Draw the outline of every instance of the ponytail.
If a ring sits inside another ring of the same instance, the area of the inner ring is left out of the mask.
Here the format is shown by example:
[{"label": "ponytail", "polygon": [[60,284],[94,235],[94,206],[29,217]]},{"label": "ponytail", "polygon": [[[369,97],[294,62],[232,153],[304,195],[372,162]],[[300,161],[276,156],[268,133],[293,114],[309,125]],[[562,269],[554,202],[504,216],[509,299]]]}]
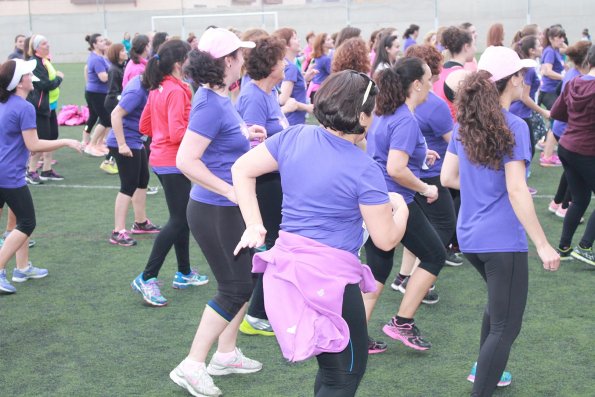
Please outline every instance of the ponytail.
[{"label": "ponytail", "polygon": [[526,36],[517,41],[513,44],[512,49],[518,54],[521,59],[526,59],[530,58],[530,50],[536,48],[538,43],[538,37],[534,35],[529,35],[531,36]]},{"label": "ponytail", "polygon": [[157,89],[166,76],[171,75],[172,72],[176,63],[183,63],[186,59],[190,50],[190,45],[185,41],[176,39],[168,41],[161,46],[157,54],[150,58],[143,75],[143,85],[151,90]]},{"label": "ponytail", "polygon": [[420,58],[414,57],[407,57],[401,59],[393,66],[379,72],[376,77],[379,93],[376,98],[376,109],[375,113],[380,116],[383,115],[389,115],[395,112],[398,107],[404,104],[409,94],[409,89],[415,80],[421,80],[425,72],[423,67],[424,63]]},{"label": "ponytail", "polygon": [[495,170],[501,169],[504,156],[511,156],[515,142],[513,134],[508,127],[500,106],[500,95],[495,84],[490,81],[491,73],[484,71],[478,71],[469,75],[462,83],[457,92],[455,103],[457,110],[457,121],[459,125],[459,133],[458,138],[465,149],[465,153],[471,162]]}]

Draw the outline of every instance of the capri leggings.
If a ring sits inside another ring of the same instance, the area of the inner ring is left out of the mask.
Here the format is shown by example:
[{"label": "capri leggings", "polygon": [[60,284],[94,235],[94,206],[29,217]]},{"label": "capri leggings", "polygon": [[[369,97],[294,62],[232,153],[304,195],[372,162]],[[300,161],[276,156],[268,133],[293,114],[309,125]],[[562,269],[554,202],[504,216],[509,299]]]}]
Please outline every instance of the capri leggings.
[{"label": "capri leggings", "polygon": [[16,216],[17,223],[16,229],[30,237],[36,226],[36,220],[34,207],[32,197],[27,185],[17,188],[0,188],[0,210],[6,203]]},{"label": "capri leggings", "polygon": [[[414,254],[420,261],[419,267],[427,271],[437,277],[445,263],[446,257],[445,247],[436,231],[432,226],[416,202],[413,201],[408,204],[409,214],[405,233],[401,241],[402,245]],[[392,269],[395,248],[389,251],[384,251],[376,247],[370,237],[364,245],[368,264],[377,282],[384,284]]]},{"label": "capri leggings", "polygon": [[251,296],[256,278],[251,272],[252,268],[252,251],[244,248],[238,255],[234,256],[233,252],[245,229],[245,224],[238,206],[219,206],[203,203],[190,199],[187,208],[187,219],[191,232],[202,251],[217,282],[217,293],[207,304],[220,315],[229,322],[234,318]]},{"label": "capri leggings", "polygon": [[117,148],[109,147],[109,155],[115,159],[118,168],[120,180],[120,193],[132,197],[137,188],[142,189],[147,189],[149,178],[149,173],[147,155],[143,146],[141,149],[130,149],[134,156],[130,157],[127,157],[120,154]]},{"label": "capri leggings", "polygon": [[105,100],[107,94],[85,91],[85,99],[88,105],[89,111],[89,117],[84,129],[89,134],[99,118],[99,123],[105,127],[111,127],[111,117],[105,108],[104,104]]},{"label": "capri leggings", "polygon": [[354,396],[366,370],[368,355],[368,339],[366,319],[362,295],[359,286],[355,284],[348,284],[345,288],[342,309],[342,316],[348,325],[350,333],[350,340],[346,348],[338,353],[322,353],[317,356],[319,368],[315,383],[315,397],[349,397]]},{"label": "capri leggings", "polygon": [[[282,193],[280,173],[270,173],[261,176],[256,179],[256,191],[264,226],[267,231],[265,243],[267,249],[271,249],[278,237],[282,216],[281,212],[282,208]],[[258,274],[258,278],[254,289],[248,310],[248,315],[261,319],[268,319],[264,305],[264,300],[262,278],[262,274]]]},{"label": "capri leggings", "polygon": [[157,174],[163,188],[170,218],[156,237],[150,256],[143,274],[143,279],[146,280],[157,276],[172,246],[174,247],[178,266],[178,271],[188,275],[191,270],[189,255],[189,229],[186,217],[186,207],[188,203],[191,186],[191,181],[182,174]]},{"label": "capri leggings", "polygon": [[520,332],[528,293],[528,252],[496,252],[494,253],[465,253],[465,256],[478,271],[487,284],[488,300],[484,312],[481,332],[479,356],[477,362],[477,370],[471,396],[476,397],[492,396],[502,373],[505,369],[512,345]]},{"label": "capri leggings", "polygon": [[438,234],[444,246],[447,247],[452,239],[456,226],[456,217],[453,199],[448,188],[443,187],[440,182],[440,176],[426,178],[422,178],[422,181],[437,187],[439,196],[437,200],[431,204],[427,204],[427,198],[417,193],[414,198],[416,202],[428,219]]}]

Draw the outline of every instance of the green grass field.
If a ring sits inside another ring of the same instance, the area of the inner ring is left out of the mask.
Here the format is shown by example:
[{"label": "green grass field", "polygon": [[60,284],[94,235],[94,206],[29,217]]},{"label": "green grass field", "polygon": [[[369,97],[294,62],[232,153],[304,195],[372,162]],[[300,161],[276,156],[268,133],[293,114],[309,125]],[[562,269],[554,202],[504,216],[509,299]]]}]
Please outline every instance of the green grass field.
[{"label": "green grass field", "polygon": [[[215,291],[215,279],[205,286],[181,291],[170,288],[176,266],[173,251],[161,271],[162,291],[170,304],[164,308],[149,308],[130,288],[130,281],[144,269],[154,237],[142,237],[135,248],[114,247],[107,242],[113,226],[113,203],[119,184],[119,177],[106,175],[98,169],[100,161],[62,148],[55,156],[60,161],[55,169],[66,177],[65,181],[31,187],[36,207],[38,225],[33,237],[38,243],[30,252],[33,264],[50,269],[49,277],[16,285],[18,293],[0,297],[0,396],[186,396],[186,392],[170,381],[168,374],[188,352],[203,307]],[[466,396],[472,387],[465,379],[478,351],[480,321],[487,295],[483,282],[470,264],[466,263],[459,268],[445,267],[436,286],[442,300],[437,305],[421,307],[415,319],[434,346],[426,353],[415,352],[382,335],[381,327],[397,310],[402,295],[387,288],[380,301],[369,328],[371,336],[390,342],[386,353],[370,357],[367,372],[357,394],[362,397],[393,396]],[[540,396],[579,397],[595,396],[594,360],[595,309],[592,292],[595,268],[576,261],[565,262],[557,273],[544,272],[534,250],[530,249],[530,290],[523,329],[513,349],[508,366],[513,375],[513,385],[497,392],[496,396]],[[316,360],[294,365],[284,362],[274,338],[242,336],[238,344],[248,356],[264,362],[264,369],[257,374],[232,376],[214,379],[228,397],[312,396]],[[557,186],[560,169],[544,169],[534,163],[530,184],[540,191],[534,200],[540,220],[552,243],[557,245],[563,221],[546,211],[546,207]],[[66,74],[60,104],[83,104],[82,65],[59,65]],[[162,224],[168,219],[164,197],[162,192],[148,198],[148,215],[155,223]],[[196,243],[192,240],[190,257],[199,270],[212,276]],[[80,139],[81,127],[61,128],[61,136]],[[580,226],[575,237],[576,243],[585,229]],[[395,272],[400,264],[400,251],[395,260]],[[14,265],[13,260],[7,267],[10,276]]]}]

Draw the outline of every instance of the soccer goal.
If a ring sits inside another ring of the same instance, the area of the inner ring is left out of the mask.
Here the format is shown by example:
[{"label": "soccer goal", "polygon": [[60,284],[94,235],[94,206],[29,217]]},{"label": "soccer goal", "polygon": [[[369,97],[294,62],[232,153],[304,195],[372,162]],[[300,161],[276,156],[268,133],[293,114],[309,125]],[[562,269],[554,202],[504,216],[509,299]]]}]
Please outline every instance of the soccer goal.
[{"label": "soccer goal", "polygon": [[[180,28],[180,37],[184,39],[189,31],[195,32],[198,37],[200,32],[204,31],[207,26],[214,25],[225,28],[232,27],[242,30],[253,27],[261,27],[266,30],[277,30],[279,26],[278,16],[278,12],[274,11],[268,12],[225,13],[217,14],[192,14],[151,16],[151,30],[154,31],[174,31]],[[199,21],[193,23],[190,21]]]}]

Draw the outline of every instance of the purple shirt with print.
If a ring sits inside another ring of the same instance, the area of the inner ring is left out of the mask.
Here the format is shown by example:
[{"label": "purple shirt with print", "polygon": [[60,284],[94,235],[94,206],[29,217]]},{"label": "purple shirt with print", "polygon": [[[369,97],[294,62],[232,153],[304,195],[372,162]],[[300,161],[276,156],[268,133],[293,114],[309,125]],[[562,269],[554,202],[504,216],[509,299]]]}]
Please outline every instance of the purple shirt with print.
[{"label": "purple shirt with print", "polygon": [[11,95],[5,103],[0,103],[0,124],[2,127],[0,131],[0,188],[18,188],[26,185],[25,176],[27,163],[29,156],[29,152],[25,144],[23,136],[23,131],[32,129],[36,129],[36,114],[34,106],[30,103],[17,95]]},{"label": "purple shirt with print", "polygon": [[[188,130],[204,137],[211,141],[202,156],[201,160],[212,173],[232,185],[231,167],[240,156],[249,151],[248,130],[245,123],[234,107],[229,97],[224,97],[207,88],[201,87],[195,94],[190,115]],[[195,201],[218,206],[237,206],[226,198],[199,185],[193,185],[190,196]]]},{"label": "purple shirt with print", "polygon": [[389,176],[386,168],[387,166],[388,155],[390,150],[398,150],[404,152],[410,157],[407,166],[418,179],[421,173],[421,169],[425,161],[427,150],[426,142],[415,117],[408,108],[406,104],[402,104],[392,115],[375,116],[372,124],[369,129],[367,139],[367,152],[374,160],[380,164],[386,181],[387,186],[389,191],[401,194],[408,205],[412,201],[416,192],[400,185],[393,178]]},{"label": "purple shirt with print", "polygon": [[[562,56],[559,51],[554,49],[550,45],[543,50],[541,60],[541,64],[551,64],[553,72],[561,73],[564,68],[563,63]],[[557,87],[559,83],[559,80],[555,80],[550,78],[546,76],[542,76],[542,82],[540,90],[543,92],[551,93],[555,92]]]},{"label": "purple shirt with print", "polygon": [[[535,68],[528,68],[525,73],[524,78],[524,84],[530,87],[529,97],[535,101],[535,95],[540,86],[541,83],[537,74]],[[515,115],[519,117],[524,119],[528,119],[531,117],[532,111],[529,107],[524,104],[521,100],[513,101],[510,107],[510,112]]]},{"label": "purple shirt with print", "polygon": [[386,185],[380,166],[354,144],[331,133],[320,126],[308,125],[298,125],[289,128],[265,141],[265,145],[278,164],[282,182],[283,198],[281,230],[309,238],[332,247],[348,251],[356,255],[363,242],[362,216],[358,205],[381,205],[389,202]]},{"label": "purple shirt with print", "polygon": [[253,80],[241,87],[241,91],[236,104],[237,111],[248,126],[257,125],[264,127],[267,132],[267,136],[270,137],[288,127],[289,124],[279,105],[277,92],[275,88],[270,92],[265,92],[257,86]]},{"label": "purple shirt with print", "polygon": [[415,116],[426,142],[428,148],[438,152],[440,159],[437,159],[433,165],[427,169],[421,169],[420,178],[429,178],[439,176],[442,166],[443,161],[448,145],[448,144],[442,136],[452,131],[453,127],[453,122],[449,108],[445,101],[432,92],[430,92],[425,102],[415,108]]},{"label": "purple shirt with print", "polygon": [[108,82],[103,82],[99,79],[98,74],[103,72],[107,73],[109,69],[109,62],[103,57],[98,55],[93,52],[90,52],[87,62],[87,78],[86,91],[96,93],[103,93],[107,94],[108,90]]},{"label": "purple shirt with print", "polygon": [[508,195],[504,166],[507,162],[516,161],[523,161],[528,167],[531,158],[529,132],[527,124],[520,118],[503,109],[504,114],[508,127],[513,133],[515,142],[512,155],[504,157],[502,166],[497,171],[471,162],[467,157],[464,147],[458,138],[458,124],[455,125],[452,138],[449,144],[448,151],[458,156],[461,193],[461,205],[457,223],[457,235],[461,251],[465,253],[512,252],[528,252],[528,245],[525,231],[513,210]]},{"label": "purple shirt with print", "polygon": [[[125,140],[130,149],[141,149],[143,145],[142,135],[139,131],[139,122],[142,112],[147,101],[148,91],[141,86],[140,76],[136,76],[128,83],[122,94],[118,105],[128,113],[123,119],[123,128]],[[115,137],[113,129],[111,129],[106,142],[108,147],[117,148],[118,144]]]},{"label": "purple shirt with print", "polygon": [[[298,102],[306,104],[307,102],[307,95],[305,79],[296,64],[286,59],[287,64],[284,71],[285,74],[284,81],[289,81],[293,83],[293,89],[290,97],[295,99]],[[305,121],[307,112],[297,110],[286,115],[289,125],[305,124]]]}]

